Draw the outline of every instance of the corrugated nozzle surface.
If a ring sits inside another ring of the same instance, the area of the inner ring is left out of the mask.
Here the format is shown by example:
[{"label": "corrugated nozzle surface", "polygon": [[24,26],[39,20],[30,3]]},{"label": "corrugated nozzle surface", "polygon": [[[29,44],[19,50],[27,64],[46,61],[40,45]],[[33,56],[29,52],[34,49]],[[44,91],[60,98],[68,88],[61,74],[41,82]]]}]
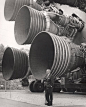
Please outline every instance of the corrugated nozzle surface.
[{"label": "corrugated nozzle surface", "polygon": [[28,6],[23,6],[19,11],[19,12],[15,21],[15,25],[14,30],[16,42],[19,44],[31,44],[34,38],[39,32],[43,31],[47,31],[52,33],[57,34],[58,30],[58,29],[55,23],[52,22],[52,19],[51,21],[47,13],[45,15],[44,12],[39,11],[32,8]]},{"label": "corrugated nozzle surface", "polygon": [[43,79],[46,75],[46,71],[47,69],[51,69],[51,73],[50,76],[53,75],[55,77],[59,77],[63,75],[65,73],[73,70],[78,67],[82,65],[84,61],[84,59],[82,51],[80,51],[80,47],[71,42],[68,38],[64,37],[60,37],[51,33],[47,32],[42,32],[38,34],[37,35],[33,42],[32,43],[29,56],[30,66],[32,73],[35,77],[35,78],[39,79]]},{"label": "corrugated nozzle surface", "polygon": [[5,80],[10,80],[15,79],[22,78],[27,74],[28,70],[28,57],[26,53],[16,49],[12,48],[8,48],[10,47],[6,48],[6,50],[5,50],[2,62],[2,70],[3,76]]},{"label": "corrugated nozzle surface", "polygon": [[41,6],[38,4],[33,0],[6,0],[5,2],[4,13],[5,19],[9,21],[15,21],[15,19],[19,10],[23,5],[27,5],[32,7],[38,10],[42,10]]}]

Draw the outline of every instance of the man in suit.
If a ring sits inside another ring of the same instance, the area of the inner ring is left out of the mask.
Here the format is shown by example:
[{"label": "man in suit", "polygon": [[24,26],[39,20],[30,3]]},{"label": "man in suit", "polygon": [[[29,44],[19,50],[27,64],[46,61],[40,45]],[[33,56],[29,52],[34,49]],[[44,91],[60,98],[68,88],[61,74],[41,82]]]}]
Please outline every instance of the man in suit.
[{"label": "man in suit", "polygon": [[53,89],[54,79],[51,77],[50,76],[51,71],[52,70],[48,69],[46,71],[46,79],[44,83],[45,91],[45,105],[51,106],[53,101]]}]

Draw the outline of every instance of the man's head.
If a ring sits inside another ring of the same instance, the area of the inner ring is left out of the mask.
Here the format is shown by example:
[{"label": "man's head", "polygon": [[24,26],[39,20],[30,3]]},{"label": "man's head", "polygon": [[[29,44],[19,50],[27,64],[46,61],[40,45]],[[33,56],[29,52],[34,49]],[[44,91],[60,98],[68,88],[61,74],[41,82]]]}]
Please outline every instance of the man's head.
[{"label": "man's head", "polygon": [[47,69],[46,72],[46,74],[50,74],[51,70],[49,69]]}]

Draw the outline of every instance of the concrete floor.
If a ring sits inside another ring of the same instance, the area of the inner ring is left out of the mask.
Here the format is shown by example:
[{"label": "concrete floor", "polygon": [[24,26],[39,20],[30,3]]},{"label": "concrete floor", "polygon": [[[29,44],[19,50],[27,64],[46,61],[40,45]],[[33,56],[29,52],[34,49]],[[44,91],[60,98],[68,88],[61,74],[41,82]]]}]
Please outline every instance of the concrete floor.
[{"label": "concrete floor", "polygon": [[40,106],[32,104],[20,102],[21,101],[15,101],[7,99],[1,98],[0,99],[0,107],[40,107]]},{"label": "concrete floor", "polygon": [[[5,91],[7,92],[1,91],[0,92],[0,100],[1,104],[0,102],[0,107],[44,107],[47,105],[44,105],[45,100],[44,93],[31,93],[30,91],[26,90],[21,90],[13,91],[9,90],[11,91]],[[76,94],[70,93],[54,93],[53,107],[86,107],[86,94],[80,93],[74,93]]]}]

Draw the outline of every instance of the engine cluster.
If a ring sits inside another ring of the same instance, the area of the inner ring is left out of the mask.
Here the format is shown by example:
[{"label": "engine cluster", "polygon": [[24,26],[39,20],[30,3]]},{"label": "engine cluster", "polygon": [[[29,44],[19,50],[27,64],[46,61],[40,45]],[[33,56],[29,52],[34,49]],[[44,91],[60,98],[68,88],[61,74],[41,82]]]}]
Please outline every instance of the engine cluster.
[{"label": "engine cluster", "polygon": [[[84,50],[85,50],[85,46],[82,44],[80,43],[86,43],[86,23],[81,16],[79,16],[74,12],[70,15],[67,16],[63,10],[55,5],[57,2],[61,4],[68,4],[72,6],[75,1],[69,2],[66,3],[66,1],[60,0],[55,1],[55,4],[53,2],[46,6],[43,1],[39,3],[38,1],[30,0],[6,0],[5,5],[4,11],[5,19],[9,21],[15,21],[14,30],[15,39],[18,44],[21,45],[27,44],[31,44],[31,46],[29,56],[29,62],[32,73],[35,77],[37,79],[42,79],[45,77],[46,73],[46,69],[51,69],[51,73],[50,76],[52,75],[55,77],[54,78],[63,76],[64,75],[68,73],[70,73],[75,69],[79,67],[80,69],[82,68],[84,69],[86,65],[85,60],[86,54]],[[12,67],[9,73],[9,70],[10,65],[6,65],[8,69],[9,74],[11,73],[11,75],[15,74],[16,73],[18,74],[18,70],[22,67],[20,66],[26,67],[21,64],[25,64],[23,57],[22,59],[22,63],[18,61],[19,66],[18,68],[17,66],[15,71]],[[3,62],[3,70],[5,70],[3,75],[7,75],[6,70]],[[9,59],[3,57],[4,62]],[[13,79],[17,78],[18,75],[13,76]],[[81,1],[81,6],[85,2],[83,1],[85,0]],[[18,55],[19,59],[24,56]],[[23,74],[22,75],[18,77],[21,78],[22,78]],[[6,54],[6,50],[5,52],[5,56],[9,56],[7,55]],[[7,76],[4,77],[8,78],[9,78],[9,75]],[[83,70],[83,71],[85,74],[85,70]],[[76,7],[75,3],[74,6]],[[82,8],[82,6],[81,7],[78,8]]]}]

